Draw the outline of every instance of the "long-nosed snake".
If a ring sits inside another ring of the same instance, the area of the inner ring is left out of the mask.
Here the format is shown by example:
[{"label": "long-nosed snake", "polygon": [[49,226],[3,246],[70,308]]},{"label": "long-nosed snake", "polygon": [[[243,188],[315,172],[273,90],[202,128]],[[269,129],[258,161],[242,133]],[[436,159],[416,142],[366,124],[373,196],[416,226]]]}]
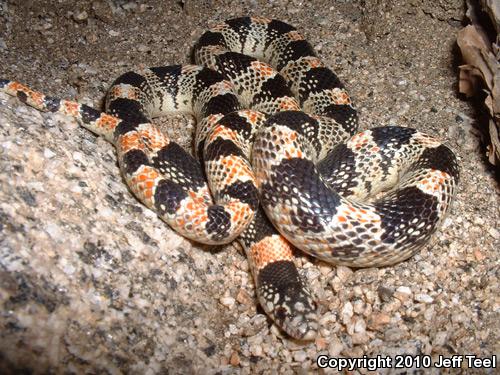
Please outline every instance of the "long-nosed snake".
[{"label": "long-nosed snake", "polygon": [[[380,127],[356,134],[357,116],[349,97],[336,75],[316,57],[312,48],[292,26],[277,20],[245,17],[226,21],[204,33],[193,50],[197,65],[156,67],[124,74],[115,81],[107,94],[106,114],[82,104],[46,96],[14,81],[0,80],[1,90],[40,110],[63,113],[74,117],[86,128],[104,137],[116,146],[121,170],[132,192],[180,234],[196,241],[209,244],[227,243],[237,238],[246,250],[256,284],[259,301],[266,312],[282,329],[295,338],[312,339],[317,331],[316,304],[294,265],[291,245],[328,262],[358,267],[388,265],[407,259],[427,242],[449,209],[458,179],[458,163],[452,151],[436,139],[410,128]],[[173,112],[192,113],[197,119],[196,158],[187,153],[151,123],[151,118]],[[199,165],[198,158],[204,160],[205,170]]]}]

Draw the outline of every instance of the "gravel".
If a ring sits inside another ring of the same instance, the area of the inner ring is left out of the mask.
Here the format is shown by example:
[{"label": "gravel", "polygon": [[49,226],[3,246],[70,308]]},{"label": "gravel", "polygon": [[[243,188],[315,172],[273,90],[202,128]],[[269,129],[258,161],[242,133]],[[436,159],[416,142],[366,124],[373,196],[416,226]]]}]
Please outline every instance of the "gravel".
[{"label": "gravel", "polygon": [[[301,254],[297,261],[319,303],[320,335],[313,343],[290,340],[272,324],[257,305],[254,288],[246,260],[236,244],[215,248],[198,245],[173,233],[161,220],[132,197],[122,180],[112,146],[60,115],[44,114],[21,104],[17,99],[0,94],[0,294],[1,312],[0,369],[4,374],[23,371],[34,373],[244,373],[336,373],[332,370],[319,370],[315,360],[320,354],[336,357],[423,355],[451,357],[456,354],[474,354],[484,358],[499,354],[499,201],[494,172],[487,166],[478,129],[479,116],[474,108],[456,95],[458,63],[454,40],[464,14],[462,1],[401,0],[391,1],[219,1],[74,1],[8,1],[0,3],[0,77],[18,80],[50,95],[74,99],[99,108],[107,88],[122,72],[142,66],[155,66],[189,62],[190,47],[208,26],[234,16],[254,13],[287,21],[300,28],[325,62],[339,73],[358,106],[362,129],[387,124],[410,126],[448,140],[461,162],[461,183],[451,214],[430,244],[410,260],[392,267],[357,270],[329,265]],[[190,147],[193,124],[190,118],[177,116],[160,121],[181,145]],[[398,373],[396,369],[378,369],[379,373]],[[478,369],[462,371],[482,373],[496,370]],[[358,368],[351,373],[366,374],[366,368]]]}]

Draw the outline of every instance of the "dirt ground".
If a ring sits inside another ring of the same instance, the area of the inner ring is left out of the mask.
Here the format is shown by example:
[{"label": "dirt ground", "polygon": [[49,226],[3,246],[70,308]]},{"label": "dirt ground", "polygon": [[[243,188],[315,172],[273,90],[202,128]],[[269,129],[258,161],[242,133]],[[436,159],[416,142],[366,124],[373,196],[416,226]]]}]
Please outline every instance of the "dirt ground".
[{"label": "dirt ground", "polygon": [[[318,369],[317,356],[360,358],[414,356],[433,359],[469,354],[485,358],[500,354],[498,252],[500,247],[499,200],[494,172],[487,164],[478,129],[481,125],[479,111],[457,95],[457,67],[460,62],[455,43],[456,34],[463,24],[465,5],[459,0],[348,1],[344,0],[159,1],[56,1],[0,0],[0,78],[15,79],[54,97],[72,98],[100,109],[107,87],[122,73],[139,67],[189,63],[192,46],[205,29],[219,21],[241,15],[259,15],[283,20],[297,27],[308,39],[324,62],[338,73],[356,102],[362,129],[383,125],[409,126],[447,140],[460,159],[461,179],[453,210],[431,243],[412,259],[392,267],[356,270],[332,266],[301,254],[297,261],[319,304],[321,332],[315,342],[294,342],[277,329],[257,306],[253,284],[246,260],[236,244],[212,249],[181,238],[131,196],[123,182],[112,146],[61,115],[42,114],[0,93],[0,335],[0,368],[3,373],[221,373],[338,373],[331,369]],[[171,136],[188,148],[194,123],[187,116],[163,121]],[[485,367],[462,372],[493,373],[498,370]],[[405,369],[378,369],[376,373],[402,373]],[[410,368],[418,372],[418,364],[410,357]],[[350,373],[367,373],[366,365]],[[439,373],[436,367],[425,372]]]}]

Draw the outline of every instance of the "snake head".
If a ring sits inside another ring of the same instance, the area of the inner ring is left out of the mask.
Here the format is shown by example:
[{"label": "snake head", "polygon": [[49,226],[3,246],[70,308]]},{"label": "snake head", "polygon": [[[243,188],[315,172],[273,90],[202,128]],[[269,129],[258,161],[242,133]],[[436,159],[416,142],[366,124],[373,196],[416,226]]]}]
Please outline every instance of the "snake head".
[{"label": "snake head", "polygon": [[257,291],[259,302],[265,311],[275,322],[280,328],[293,338],[301,340],[311,340],[316,337],[318,326],[317,307],[308,288],[304,285],[303,281],[298,272],[293,261],[281,260],[267,264],[258,274],[257,281]]}]

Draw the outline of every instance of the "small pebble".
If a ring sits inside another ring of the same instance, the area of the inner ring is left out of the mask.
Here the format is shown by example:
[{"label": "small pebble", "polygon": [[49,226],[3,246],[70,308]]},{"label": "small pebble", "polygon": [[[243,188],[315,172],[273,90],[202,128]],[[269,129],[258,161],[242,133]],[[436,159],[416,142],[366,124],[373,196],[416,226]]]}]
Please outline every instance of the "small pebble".
[{"label": "small pebble", "polygon": [[347,322],[349,322],[353,315],[353,305],[349,302],[348,302],[344,304],[344,305],[341,312],[342,319],[345,325]]},{"label": "small pebble", "polygon": [[443,346],[447,342],[448,336],[447,332],[445,331],[441,331],[437,332],[432,341],[433,345],[436,346]]},{"label": "small pebble", "polygon": [[368,317],[368,328],[371,330],[381,331],[385,325],[389,324],[391,320],[390,315],[386,313],[381,312],[379,313],[374,313]]},{"label": "small pebble", "polygon": [[305,351],[301,350],[297,351],[295,351],[293,355],[295,361],[300,362],[302,362],[306,360],[307,359],[307,355]]},{"label": "small pebble", "polygon": [[229,308],[231,308],[233,307],[235,303],[235,299],[231,297],[222,297],[220,300],[221,304]]},{"label": "small pebble", "polygon": [[427,294],[421,293],[419,293],[415,295],[414,298],[416,301],[421,302],[428,304],[432,303],[434,300],[432,297]]},{"label": "small pebble", "polygon": [[240,358],[238,352],[235,351],[231,354],[229,362],[232,366],[238,366],[240,363]]},{"label": "small pebble", "polygon": [[82,11],[80,11],[73,14],[73,19],[78,22],[82,22],[87,20],[88,18],[88,13],[84,10]]},{"label": "small pebble", "polygon": [[328,353],[331,357],[335,357],[339,355],[342,351],[344,347],[344,346],[340,340],[338,338],[334,337],[333,337],[330,342],[329,346],[328,347]]},{"label": "small pebble", "polygon": [[410,288],[406,286],[401,286],[397,288],[396,291],[401,294],[410,295],[412,294],[412,292]]},{"label": "small pebble", "polygon": [[348,267],[344,266],[337,266],[337,268],[336,272],[337,276],[341,281],[345,282],[353,273],[352,269]]}]

